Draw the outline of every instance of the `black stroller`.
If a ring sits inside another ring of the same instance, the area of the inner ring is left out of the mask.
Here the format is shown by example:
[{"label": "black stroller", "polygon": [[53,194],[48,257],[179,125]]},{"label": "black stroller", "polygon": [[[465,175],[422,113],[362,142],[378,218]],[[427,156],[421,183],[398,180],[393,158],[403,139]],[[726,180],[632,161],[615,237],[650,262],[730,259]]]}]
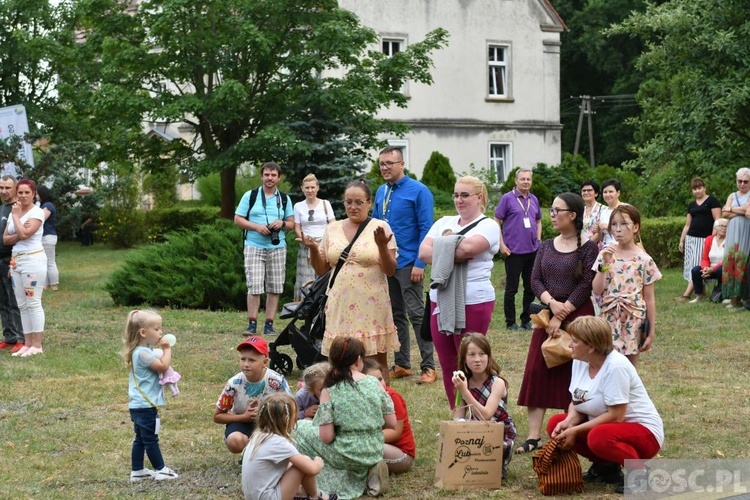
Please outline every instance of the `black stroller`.
[{"label": "black stroller", "polygon": [[[320,352],[325,328],[325,313],[326,291],[331,271],[329,270],[301,291],[303,298],[299,303],[285,304],[280,315],[280,319],[293,318],[269,347],[270,368],[283,375],[289,375],[293,369],[292,357],[278,351],[279,346],[291,345],[296,354],[296,364],[300,371],[317,362],[327,360]],[[298,321],[302,322],[302,326],[297,326]]]}]

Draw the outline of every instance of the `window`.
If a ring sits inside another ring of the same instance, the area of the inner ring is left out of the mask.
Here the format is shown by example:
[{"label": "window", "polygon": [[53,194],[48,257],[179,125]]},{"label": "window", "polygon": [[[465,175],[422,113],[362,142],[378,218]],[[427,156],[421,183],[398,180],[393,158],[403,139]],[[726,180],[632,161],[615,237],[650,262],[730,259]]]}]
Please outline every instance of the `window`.
[{"label": "window", "polygon": [[409,141],[402,139],[388,139],[387,142],[389,146],[397,147],[401,149],[406,169],[410,169],[409,156]]},{"label": "window", "polygon": [[489,45],[488,48],[488,93],[489,97],[504,98],[510,97],[508,82],[509,58],[509,47],[501,45]]},{"label": "window", "polygon": [[385,55],[390,57],[402,51],[405,42],[403,39],[387,38],[382,38],[382,51]]},{"label": "window", "polygon": [[512,167],[511,148],[511,143],[489,143],[489,166],[492,172],[494,172],[496,177],[496,184],[502,184],[507,179],[507,174]]}]

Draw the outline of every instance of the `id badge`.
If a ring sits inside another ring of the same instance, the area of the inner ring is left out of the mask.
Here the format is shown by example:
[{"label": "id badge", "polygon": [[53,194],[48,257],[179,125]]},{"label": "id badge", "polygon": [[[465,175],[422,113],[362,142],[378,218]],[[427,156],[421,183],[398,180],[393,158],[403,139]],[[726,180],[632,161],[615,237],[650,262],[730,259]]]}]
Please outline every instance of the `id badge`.
[{"label": "id badge", "polygon": [[531,222],[529,217],[524,217],[523,221],[525,229],[530,229],[531,227]]},{"label": "id badge", "polygon": [[155,429],[154,434],[157,435],[159,434],[160,428],[160,419],[158,416],[155,421]]}]

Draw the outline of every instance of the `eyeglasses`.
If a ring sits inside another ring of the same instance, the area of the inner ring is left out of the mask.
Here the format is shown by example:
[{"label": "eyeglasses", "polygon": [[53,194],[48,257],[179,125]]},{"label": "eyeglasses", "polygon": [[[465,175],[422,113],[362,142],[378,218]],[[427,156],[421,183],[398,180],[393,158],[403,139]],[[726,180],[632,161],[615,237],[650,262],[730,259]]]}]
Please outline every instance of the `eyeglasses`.
[{"label": "eyeglasses", "polygon": [[739,184],[745,184],[750,183],[750,180],[746,179],[737,179],[736,183],[737,182]]},{"label": "eyeglasses", "polygon": [[354,206],[359,207],[361,207],[365,205],[369,200],[344,200],[344,205],[348,207]]},{"label": "eyeglasses", "polygon": [[403,160],[401,161],[392,161],[380,162],[379,165],[382,168],[391,168],[395,165],[401,164],[404,163]]},{"label": "eyeglasses", "polygon": [[453,193],[452,197],[453,197],[454,200],[459,198],[464,199],[466,199],[474,195],[473,193],[463,192],[459,193]]},{"label": "eyeglasses", "polygon": [[556,216],[561,212],[571,212],[574,210],[570,209],[566,209],[554,207],[553,207],[549,209],[549,212],[550,216]]},{"label": "eyeglasses", "polygon": [[594,191],[594,189],[589,188],[585,188],[580,191],[583,193],[595,192]]},{"label": "eyeglasses", "polygon": [[618,223],[614,222],[616,223],[611,223],[611,228],[615,230],[617,229],[624,228],[622,229],[628,228],[633,224],[632,222],[628,222]]},{"label": "eyeglasses", "polygon": [[313,209],[308,211],[308,221],[314,221],[314,214],[315,210]]},{"label": "eyeglasses", "polygon": [[725,224],[719,224],[721,225],[717,225],[716,228],[727,228],[727,225]]}]

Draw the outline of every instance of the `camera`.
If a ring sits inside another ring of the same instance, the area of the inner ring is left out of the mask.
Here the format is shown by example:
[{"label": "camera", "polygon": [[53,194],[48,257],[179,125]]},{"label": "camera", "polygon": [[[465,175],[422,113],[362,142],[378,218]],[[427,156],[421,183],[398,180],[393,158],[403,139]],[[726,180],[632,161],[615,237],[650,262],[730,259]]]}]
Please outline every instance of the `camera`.
[{"label": "camera", "polygon": [[280,243],[280,229],[273,229],[269,226],[267,226],[270,232],[270,236],[271,244],[274,245],[279,245]]}]

